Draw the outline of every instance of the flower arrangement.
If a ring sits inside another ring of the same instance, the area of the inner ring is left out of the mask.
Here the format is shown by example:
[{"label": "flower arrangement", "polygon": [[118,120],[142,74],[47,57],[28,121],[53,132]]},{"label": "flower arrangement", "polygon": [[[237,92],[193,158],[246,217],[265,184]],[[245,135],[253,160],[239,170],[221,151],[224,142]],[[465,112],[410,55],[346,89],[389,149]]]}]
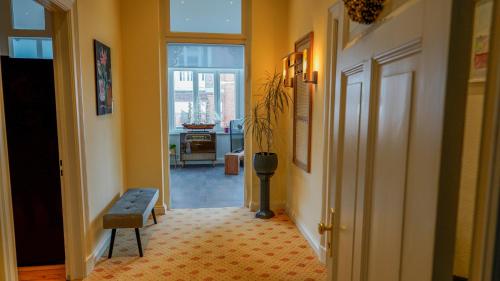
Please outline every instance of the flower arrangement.
[{"label": "flower arrangement", "polygon": [[349,18],[354,21],[363,24],[370,24],[374,22],[379,16],[383,9],[385,0],[343,0],[348,13]]}]

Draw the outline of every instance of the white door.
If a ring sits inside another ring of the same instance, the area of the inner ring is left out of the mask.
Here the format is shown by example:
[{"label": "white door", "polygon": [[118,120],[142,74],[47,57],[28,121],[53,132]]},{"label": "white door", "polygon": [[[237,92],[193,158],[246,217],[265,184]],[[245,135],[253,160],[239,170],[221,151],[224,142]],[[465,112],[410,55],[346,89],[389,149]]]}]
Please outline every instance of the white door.
[{"label": "white door", "polygon": [[333,256],[327,260],[331,280],[346,281],[391,281],[402,280],[429,281],[433,278],[435,239],[443,125],[445,113],[445,101],[452,6],[452,0],[388,0],[378,22],[369,26],[354,23],[348,19],[345,11],[338,13],[339,30],[336,57],[336,74],[333,118],[333,134],[332,149],[330,207],[335,211],[332,235],[328,240],[333,243]]}]

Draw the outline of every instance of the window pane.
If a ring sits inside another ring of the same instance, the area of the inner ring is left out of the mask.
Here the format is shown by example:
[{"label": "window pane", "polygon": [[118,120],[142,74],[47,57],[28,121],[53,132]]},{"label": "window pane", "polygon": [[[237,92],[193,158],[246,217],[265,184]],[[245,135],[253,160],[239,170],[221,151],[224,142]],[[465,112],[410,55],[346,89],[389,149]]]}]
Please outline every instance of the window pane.
[{"label": "window pane", "polygon": [[42,40],[42,58],[45,59],[52,59],[53,57],[53,49],[52,40],[50,39],[45,39],[47,40]]},{"label": "window pane", "polygon": [[181,128],[183,123],[191,123],[193,118],[194,110],[193,74],[193,71],[174,71],[173,73],[174,85],[173,83],[174,91],[174,101],[175,123],[175,127]]},{"label": "window pane", "polygon": [[241,0],[170,0],[170,28],[172,32],[185,32],[208,33],[215,33],[238,34],[242,34],[241,13]]},{"label": "window pane", "polygon": [[24,37],[10,37],[10,56],[13,58],[26,58],[49,59],[53,59],[52,38]]},{"label": "window pane", "polygon": [[38,58],[37,41],[37,39],[19,38],[11,38],[11,57],[16,58]]},{"label": "window pane", "polygon": [[33,0],[12,0],[12,15],[13,27],[14,29],[33,30],[45,30],[45,12],[44,7],[39,4]]},{"label": "window pane", "polygon": [[221,127],[225,128],[229,126],[230,121],[236,119],[236,73],[220,73],[220,91],[221,121]]},{"label": "window pane", "polygon": [[209,124],[213,124],[217,118],[217,114],[215,108],[215,84],[214,73],[198,73],[198,95],[199,117],[195,118],[195,122]]},{"label": "window pane", "polygon": [[168,63],[169,67],[184,68],[219,68],[242,69],[244,65],[244,46],[238,45],[220,45],[198,44],[168,44]]}]

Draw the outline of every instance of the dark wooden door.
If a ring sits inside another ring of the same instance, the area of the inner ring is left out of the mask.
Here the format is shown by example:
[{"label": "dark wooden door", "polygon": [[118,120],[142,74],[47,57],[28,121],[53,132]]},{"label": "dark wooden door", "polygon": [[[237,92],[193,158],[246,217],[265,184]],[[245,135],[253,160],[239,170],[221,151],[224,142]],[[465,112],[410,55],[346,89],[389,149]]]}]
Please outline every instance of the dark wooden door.
[{"label": "dark wooden door", "polygon": [[18,267],[43,265],[64,264],[65,260],[61,189],[60,178],[58,142],[53,65],[52,60],[24,59],[14,59],[6,57],[1,58],[8,151],[14,219],[17,259]]},{"label": "dark wooden door", "polygon": [[496,241],[494,257],[493,273],[493,277],[492,280],[495,281],[500,281],[500,207],[498,210],[496,232]]}]

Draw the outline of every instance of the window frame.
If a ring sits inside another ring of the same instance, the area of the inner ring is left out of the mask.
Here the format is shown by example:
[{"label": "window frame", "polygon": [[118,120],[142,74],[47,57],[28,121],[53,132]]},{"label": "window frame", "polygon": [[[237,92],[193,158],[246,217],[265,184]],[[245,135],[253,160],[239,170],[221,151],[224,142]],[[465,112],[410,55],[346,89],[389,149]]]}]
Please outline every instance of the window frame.
[{"label": "window frame", "polygon": [[[244,69],[222,68],[196,68],[172,67],[168,67],[168,101],[169,134],[181,133],[185,130],[181,127],[176,127],[175,120],[174,81],[174,71],[191,71],[193,74],[193,103],[197,103],[199,99],[199,87],[198,74],[205,73],[214,73],[214,101],[216,105],[215,108],[216,114],[221,115],[221,108],[220,104],[221,98],[220,75],[222,73],[234,73],[236,86],[235,87],[236,94],[235,107],[235,111],[236,119],[243,118],[244,113],[243,92],[244,86],[242,84],[244,73]],[[216,133],[223,133],[224,129],[217,122],[215,129]]]},{"label": "window frame", "polygon": [[232,41],[239,42],[235,44],[240,44],[246,41],[249,27],[247,23],[248,17],[248,0],[241,0],[241,34],[217,33],[184,32],[177,32],[171,31],[170,20],[170,0],[163,0],[161,9],[165,20],[162,27],[165,31],[165,37],[169,43],[179,42],[182,43],[188,43],[192,42],[197,43],[201,42],[218,44],[225,41],[227,43]]},{"label": "window frame", "polygon": [[0,39],[0,53],[5,54],[11,54],[10,38],[14,37],[19,38],[25,37],[28,38],[48,38],[53,39],[53,31],[52,27],[53,23],[53,18],[51,13],[45,7],[45,30],[14,29],[13,22],[13,15],[12,0],[7,0],[3,2],[3,7],[0,3],[0,32],[3,31],[6,35]]},{"label": "window frame", "polygon": [[[34,59],[47,59],[52,60],[53,58],[53,39],[50,37],[18,37],[12,36],[8,38],[9,52],[9,56],[12,58],[24,58],[22,57],[18,57],[14,56],[14,51],[13,40],[20,39],[35,40],[36,42],[37,55]],[[52,57],[48,58],[43,56],[43,41],[50,41],[52,45]]]}]

